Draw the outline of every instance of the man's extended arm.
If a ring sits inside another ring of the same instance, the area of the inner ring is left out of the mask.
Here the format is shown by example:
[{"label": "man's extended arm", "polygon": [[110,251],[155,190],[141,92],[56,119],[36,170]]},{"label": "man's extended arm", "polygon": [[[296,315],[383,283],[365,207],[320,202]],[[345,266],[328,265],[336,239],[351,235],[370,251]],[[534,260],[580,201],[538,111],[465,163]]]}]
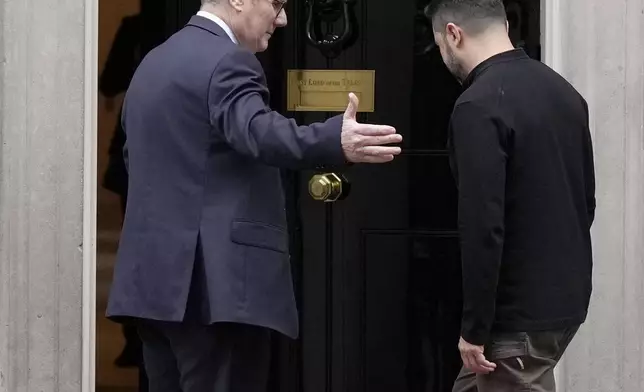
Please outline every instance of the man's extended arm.
[{"label": "man's extended arm", "polygon": [[455,108],[451,123],[452,139],[458,176],[459,199],[458,208],[462,261],[463,291],[463,305],[462,337],[466,342],[476,345],[483,345],[487,342],[494,318],[496,293],[504,239],[504,215],[506,168],[507,155],[505,150],[507,131],[486,110],[471,103],[463,103]]},{"label": "man's extended arm", "polygon": [[342,116],[333,117],[324,123],[318,123],[308,126],[298,126],[294,120],[286,118],[268,107],[268,91],[260,64],[253,54],[240,50],[232,52],[222,59],[212,77],[208,96],[211,124],[220,131],[231,146],[240,153],[274,166],[294,168],[307,167],[323,164],[344,164],[345,158],[341,144]]}]

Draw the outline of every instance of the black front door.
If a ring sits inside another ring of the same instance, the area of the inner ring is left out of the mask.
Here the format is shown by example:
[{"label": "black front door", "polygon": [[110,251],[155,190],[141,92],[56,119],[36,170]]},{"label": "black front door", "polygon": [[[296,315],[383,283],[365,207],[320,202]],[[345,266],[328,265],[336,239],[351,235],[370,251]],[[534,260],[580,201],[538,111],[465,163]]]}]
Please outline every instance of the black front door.
[{"label": "black front door", "polygon": [[[275,336],[271,390],[282,392],[448,392],[461,366],[457,348],[460,325],[460,265],[456,223],[456,189],[449,167],[446,147],[448,118],[461,89],[446,69],[433,42],[430,26],[422,11],[430,0],[289,0],[286,9],[290,24],[272,37],[270,50],[258,55],[267,73],[272,108],[303,123],[322,120],[336,113],[286,112],[286,70],[291,69],[375,69],[375,112],[359,115],[359,121],[394,125],[404,137],[403,154],[392,163],[381,165],[357,165],[347,169],[338,169],[351,183],[351,193],[345,200],[328,203],[313,200],[306,187],[310,178],[321,171],[283,172],[291,234],[291,258],[301,322],[301,336],[298,342]],[[200,0],[143,0],[144,21],[147,2],[150,30],[149,46],[157,45],[160,31],[164,37],[180,28],[199,7]],[[507,0],[512,39],[535,57],[539,57],[540,25],[539,0]],[[334,57],[330,57],[307,41],[307,24],[310,3],[338,3],[337,13],[332,7],[313,15],[313,22],[338,19],[334,24],[308,24],[318,38],[335,33],[340,36],[344,26],[343,3],[349,2],[349,21],[355,34],[349,45]]]},{"label": "black front door", "polygon": [[[313,200],[306,189],[308,181],[317,171],[292,174],[288,182],[291,198],[294,270],[301,314],[302,336],[289,358],[300,362],[291,367],[300,375],[288,391],[332,392],[445,392],[450,391],[461,364],[457,346],[460,329],[461,291],[459,246],[456,229],[457,217],[457,194],[446,151],[448,121],[453,105],[461,90],[460,86],[448,72],[433,41],[430,24],[422,11],[431,0],[351,0],[353,14],[349,19],[357,33],[356,41],[335,58],[329,58],[307,41],[308,2],[291,0],[288,8],[290,24],[280,37],[277,55],[283,60],[282,68],[273,68],[273,92],[284,88],[286,68],[311,69],[375,69],[375,112],[361,115],[359,121],[394,125],[404,137],[403,154],[389,165],[358,165],[341,171],[351,183],[351,192],[345,200],[327,204]],[[540,57],[540,0],[507,0],[511,39],[534,57]],[[305,122],[325,119],[330,113],[284,113]],[[332,32],[341,36],[344,17],[338,12],[339,20],[329,28],[322,22],[318,33]],[[284,108],[284,98],[281,94],[274,103],[276,108]],[[312,16],[324,21],[329,12]],[[335,1],[340,9],[343,1]]]},{"label": "black front door", "polygon": [[[447,121],[461,87],[447,71],[433,42],[430,26],[422,11],[429,1],[403,0],[371,0],[355,2],[354,11],[359,34],[356,43],[335,59],[328,60],[310,45],[298,48],[305,51],[303,68],[375,69],[375,112],[361,116],[360,121],[394,125],[404,138],[403,155],[388,165],[357,165],[343,172],[351,184],[351,193],[346,200],[333,203],[317,203],[308,195],[305,185],[312,173],[300,173],[300,195],[303,248],[299,269],[301,280],[303,387],[306,392],[338,391],[357,392],[404,391],[448,391],[460,367],[457,348],[460,312],[460,282],[458,246],[456,230],[456,191],[449,167],[446,145]],[[318,119],[319,115],[303,115],[306,122]]]}]

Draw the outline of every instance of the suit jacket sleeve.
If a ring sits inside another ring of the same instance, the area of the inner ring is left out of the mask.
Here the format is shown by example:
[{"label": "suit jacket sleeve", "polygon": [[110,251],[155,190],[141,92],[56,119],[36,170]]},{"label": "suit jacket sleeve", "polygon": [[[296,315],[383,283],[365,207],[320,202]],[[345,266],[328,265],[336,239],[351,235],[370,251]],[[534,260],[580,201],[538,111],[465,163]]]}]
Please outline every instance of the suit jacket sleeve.
[{"label": "suit jacket sleeve", "polygon": [[222,132],[227,142],[238,152],[273,166],[287,168],[300,168],[326,164],[330,165],[343,164],[345,158],[342,150],[340,137],[342,122],[341,116],[335,116],[323,123],[316,123],[309,126],[298,126],[294,120],[286,118],[269,108],[268,103],[269,93],[267,88],[263,71],[259,62],[252,53],[236,49],[222,59],[213,73],[210,83],[208,101],[211,124],[217,130]]},{"label": "suit jacket sleeve", "polygon": [[451,124],[452,140],[459,192],[458,212],[459,230],[461,245],[463,288],[462,338],[472,344],[483,345],[487,342],[495,316],[496,294],[504,240],[504,222],[506,163],[507,159],[506,146],[507,130],[485,110],[471,103],[463,103],[455,108]]}]

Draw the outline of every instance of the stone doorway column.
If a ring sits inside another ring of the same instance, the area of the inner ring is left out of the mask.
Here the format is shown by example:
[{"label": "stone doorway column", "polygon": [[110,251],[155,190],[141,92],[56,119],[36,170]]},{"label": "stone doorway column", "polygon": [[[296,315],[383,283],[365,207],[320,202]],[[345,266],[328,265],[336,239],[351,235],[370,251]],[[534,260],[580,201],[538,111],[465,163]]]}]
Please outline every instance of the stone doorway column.
[{"label": "stone doorway column", "polygon": [[96,57],[97,0],[0,0],[0,392],[30,392],[35,391],[88,392],[94,390],[94,307],[95,235]]},{"label": "stone doorway column", "polygon": [[544,0],[551,8],[545,10],[549,17],[546,23],[546,62],[566,77],[588,99],[595,150],[598,210],[593,230],[594,252],[594,288],[589,318],[574,341],[557,371],[558,390],[565,392],[638,392],[644,389],[644,0]]}]

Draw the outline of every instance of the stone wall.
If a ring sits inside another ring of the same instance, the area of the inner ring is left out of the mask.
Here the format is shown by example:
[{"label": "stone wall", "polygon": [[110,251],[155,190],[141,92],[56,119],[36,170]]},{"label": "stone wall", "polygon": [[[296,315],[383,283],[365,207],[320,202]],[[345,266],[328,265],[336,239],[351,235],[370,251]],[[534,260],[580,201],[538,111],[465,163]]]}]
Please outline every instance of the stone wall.
[{"label": "stone wall", "polygon": [[566,392],[644,392],[644,0],[561,0],[553,2],[560,6],[559,21],[561,36],[559,59],[555,63],[559,71],[581,91],[588,99],[595,149],[598,209],[593,233],[595,266],[594,275],[594,291],[589,319],[582,328],[558,370],[559,390]]},{"label": "stone wall", "polygon": [[85,0],[0,0],[0,330],[0,392],[62,391],[67,392],[81,391],[83,346],[82,329],[83,224],[83,162],[85,111]]}]

